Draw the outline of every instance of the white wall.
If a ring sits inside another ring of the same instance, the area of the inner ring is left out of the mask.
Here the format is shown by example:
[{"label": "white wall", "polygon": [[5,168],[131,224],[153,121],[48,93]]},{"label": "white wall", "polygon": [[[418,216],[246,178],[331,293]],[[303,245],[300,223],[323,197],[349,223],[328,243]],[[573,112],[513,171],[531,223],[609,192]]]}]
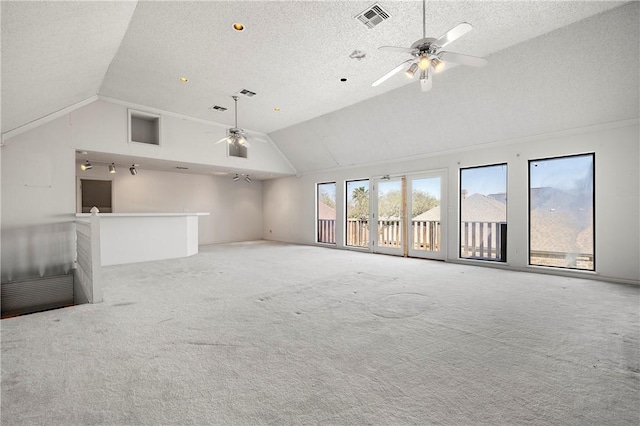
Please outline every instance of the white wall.
[{"label": "white wall", "polygon": [[[72,137],[73,145],[76,149],[175,161],[199,164],[222,166],[226,168],[282,174],[295,174],[295,170],[275,146],[270,141],[252,143],[249,151],[248,158],[228,157],[225,143],[215,144],[216,141],[226,136],[226,126],[178,117],[142,107],[133,109],[161,114],[161,140],[159,146],[128,142],[128,107],[123,104],[99,100],[90,104],[71,112],[69,118],[72,128]],[[263,139],[268,139],[265,135],[259,135]]]},{"label": "white wall", "polygon": [[73,167],[75,160],[75,150],[69,146],[70,136],[70,127],[65,116],[16,137],[5,141],[5,145],[2,149],[2,175],[1,186],[2,208],[2,277],[4,281],[9,276],[15,279],[25,275],[31,276],[65,272],[69,268],[74,257],[73,242],[75,238],[71,224],[75,207],[75,195],[74,191],[75,173]]},{"label": "white wall", "polygon": [[640,161],[638,120],[623,122],[523,139],[506,143],[487,145],[481,148],[397,162],[354,168],[337,168],[331,171],[305,174],[301,177],[282,178],[264,183],[263,229],[265,239],[305,244],[315,244],[315,183],[337,181],[337,247],[344,248],[341,239],[344,202],[344,181],[386,175],[396,175],[447,168],[448,178],[447,192],[449,203],[446,209],[448,222],[448,245],[447,260],[457,260],[458,222],[458,168],[499,163],[508,163],[508,267],[515,269],[527,269],[528,231],[528,160],[591,152],[595,152],[596,194],[596,268],[599,277],[634,282],[640,281],[640,232],[638,218],[640,214]]},{"label": "white wall", "polygon": [[[163,159],[280,174],[288,174],[296,172],[271,143],[254,143],[248,159],[227,157],[224,144],[215,145],[211,142],[224,136],[225,127],[172,117],[163,117],[163,141],[160,147],[128,143],[127,107],[113,102],[97,101],[6,139],[2,148],[1,193],[2,223],[2,280],[65,272],[72,266],[75,254],[72,224],[76,210],[76,150],[91,150],[110,153]],[[243,181],[233,182],[230,177],[157,172],[141,169],[137,176],[131,176],[126,169],[118,172],[115,184],[116,212],[210,212],[210,216],[200,221],[200,240],[201,244],[258,239],[262,236],[261,222],[262,186],[258,180],[250,184]]]},{"label": "white wall", "polygon": [[[200,216],[199,221],[199,244],[205,244],[262,239],[262,182],[256,180],[249,184],[243,180],[234,182],[230,176],[216,176],[148,170],[138,167],[138,175],[130,175],[128,168],[118,168],[115,174],[108,173],[107,164],[95,164],[91,170],[81,171],[77,162],[75,169],[77,173],[77,184],[82,179],[113,180],[113,213],[163,213],[208,212],[210,216]],[[77,190],[77,200],[80,201],[79,184]]]}]

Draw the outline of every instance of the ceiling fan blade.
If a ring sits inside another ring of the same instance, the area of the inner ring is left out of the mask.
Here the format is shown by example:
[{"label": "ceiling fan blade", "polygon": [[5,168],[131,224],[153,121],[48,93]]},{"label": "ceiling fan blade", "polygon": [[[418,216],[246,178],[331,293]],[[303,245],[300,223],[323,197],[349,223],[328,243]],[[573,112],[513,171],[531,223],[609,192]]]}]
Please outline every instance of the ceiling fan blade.
[{"label": "ceiling fan blade", "polygon": [[403,62],[392,70],[384,75],[380,78],[374,82],[372,84],[373,88],[379,85],[400,71],[409,63],[415,60],[413,58]]},{"label": "ceiling fan blade", "polygon": [[430,72],[426,72],[423,79],[422,76],[420,80],[421,88],[422,92],[427,92],[431,90],[432,88],[432,80],[433,82],[432,76]]},{"label": "ceiling fan blade", "polygon": [[450,62],[458,64],[476,67],[481,67],[487,64],[489,62],[484,58],[478,57],[450,52],[443,52],[438,55],[440,59],[446,62]]},{"label": "ceiling fan blade", "polygon": [[446,33],[441,36],[435,41],[431,43],[442,48],[466,34],[468,32],[472,30],[472,25],[466,22],[463,22],[451,29]]},{"label": "ceiling fan blade", "polygon": [[416,51],[416,49],[412,48],[399,47],[393,46],[381,46],[377,49],[382,50],[391,51],[405,53],[414,54]]}]

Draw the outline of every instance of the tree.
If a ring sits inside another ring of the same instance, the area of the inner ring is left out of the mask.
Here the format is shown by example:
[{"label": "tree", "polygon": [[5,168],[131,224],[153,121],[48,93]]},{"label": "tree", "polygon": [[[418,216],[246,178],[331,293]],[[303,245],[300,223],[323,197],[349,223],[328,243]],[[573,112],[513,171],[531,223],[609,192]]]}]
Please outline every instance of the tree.
[{"label": "tree", "polygon": [[325,192],[321,192],[320,195],[320,202],[321,202],[335,210],[336,207],[335,196],[330,195],[330,194]]},{"label": "tree", "polygon": [[440,205],[440,201],[435,197],[430,194],[425,192],[421,190],[414,190],[412,200],[412,217],[415,217],[422,213]]},{"label": "tree", "polygon": [[348,217],[363,220],[367,220],[369,216],[369,191],[363,185],[362,187],[358,187],[353,190],[351,199],[348,204]]}]

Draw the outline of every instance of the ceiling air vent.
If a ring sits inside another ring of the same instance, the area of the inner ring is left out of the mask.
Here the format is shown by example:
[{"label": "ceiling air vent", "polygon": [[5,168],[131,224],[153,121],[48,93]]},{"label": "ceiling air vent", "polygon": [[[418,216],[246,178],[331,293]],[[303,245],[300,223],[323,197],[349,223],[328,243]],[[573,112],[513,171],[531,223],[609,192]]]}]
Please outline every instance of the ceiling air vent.
[{"label": "ceiling air vent", "polygon": [[211,107],[212,110],[220,112],[223,112],[227,110],[227,108],[217,105],[215,105]]},{"label": "ceiling air vent", "polygon": [[247,97],[252,97],[256,95],[256,93],[252,91],[245,89],[243,89],[238,93]]},{"label": "ceiling air vent", "polygon": [[365,24],[367,28],[371,29],[390,17],[390,16],[379,4],[375,4],[370,7],[354,17]]}]

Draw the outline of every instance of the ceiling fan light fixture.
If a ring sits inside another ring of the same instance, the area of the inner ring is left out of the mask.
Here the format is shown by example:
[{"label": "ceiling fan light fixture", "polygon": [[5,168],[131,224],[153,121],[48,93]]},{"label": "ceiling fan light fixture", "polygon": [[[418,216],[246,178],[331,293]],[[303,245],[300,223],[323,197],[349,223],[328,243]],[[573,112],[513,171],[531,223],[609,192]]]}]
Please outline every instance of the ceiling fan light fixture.
[{"label": "ceiling fan light fixture", "polygon": [[405,72],[406,74],[409,78],[413,78],[414,75],[418,68],[418,64],[417,63],[413,63],[407,71]]},{"label": "ceiling fan light fixture", "polygon": [[430,61],[428,55],[426,54],[422,54],[418,62],[418,67],[423,71],[428,69],[430,65]]},{"label": "ceiling fan light fixture", "polygon": [[431,62],[431,64],[435,72],[438,73],[444,70],[445,64],[444,62],[437,58],[434,58]]}]

